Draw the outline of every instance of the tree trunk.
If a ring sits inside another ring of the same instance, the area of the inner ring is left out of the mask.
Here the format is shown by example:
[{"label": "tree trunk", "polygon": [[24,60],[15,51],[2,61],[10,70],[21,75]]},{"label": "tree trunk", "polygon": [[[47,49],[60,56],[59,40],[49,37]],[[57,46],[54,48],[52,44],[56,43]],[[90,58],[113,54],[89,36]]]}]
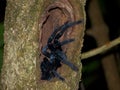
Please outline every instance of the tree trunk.
[{"label": "tree trunk", "polygon": [[[79,82],[81,78],[81,69],[82,67],[79,56],[82,46],[85,27],[85,14],[84,10],[85,0],[47,0],[49,1],[43,0],[8,0],[7,3],[5,21],[5,25],[4,40],[5,44],[4,49],[4,60],[2,69],[1,80],[1,89],[4,90],[77,90],[79,85]],[[40,70],[40,63],[42,60],[41,47],[43,47],[46,43],[49,36],[52,32],[55,27],[64,24],[64,22],[69,21],[76,21],[78,20],[83,20],[83,22],[79,25],[73,27],[68,30],[62,38],[61,40],[65,39],[74,38],[75,38],[75,42],[72,43],[68,45],[65,45],[63,48],[69,60],[77,66],[79,67],[79,72],[77,73],[73,71],[68,67],[66,65],[62,65],[62,66],[59,71],[60,73],[66,80],[67,81],[63,82],[57,79],[58,80],[48,81],[44,81],[40,80],[41,73]]]}]

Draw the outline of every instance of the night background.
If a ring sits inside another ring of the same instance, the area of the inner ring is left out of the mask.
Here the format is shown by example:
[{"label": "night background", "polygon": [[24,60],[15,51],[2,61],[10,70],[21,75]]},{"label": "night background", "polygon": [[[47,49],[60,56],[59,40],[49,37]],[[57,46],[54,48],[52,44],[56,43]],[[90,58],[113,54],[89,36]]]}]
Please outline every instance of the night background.
[{"label": "night background", "polygon": [[[109,90],[107,84],[105,77],[104,71],[103,67],[101,63],[102,57],[104,57],[107,53],[107,55],[112,54],[114,54],[116,65],[118,69],[119,75],[120,77],[120,45],[118,45],[110,50],[106,53],[101,55],[99,55],[83,60],[82,59],[83,69],[82,79],[85,89],[86,90]],[[104,22],[105,22],[109,29],[109,36],[110,40],[114,40],[116,38],[120,36],[120,4],[120,0],[98,0],[100,8],[103,18]],[[1,73],[1,69],[3,60],[3,52],[4,42],[3,38],[4,28],[4,20],[5,14],[6,0],[0,0],[0,71]],[[85,34],[84,39],[84,47],[82,48],[82,52],[85,52],[91,50],[95,48],[97,48],[97,44],[95,38],[89,35]],[[86,7],[87,20],[86,27],[86,32],[90,27],[91,29],[91,22],[88,11],[89,9],[89,5],[91,1],[92,0],[87,0]],[[93,11],[92,13],[94,13]]]}]

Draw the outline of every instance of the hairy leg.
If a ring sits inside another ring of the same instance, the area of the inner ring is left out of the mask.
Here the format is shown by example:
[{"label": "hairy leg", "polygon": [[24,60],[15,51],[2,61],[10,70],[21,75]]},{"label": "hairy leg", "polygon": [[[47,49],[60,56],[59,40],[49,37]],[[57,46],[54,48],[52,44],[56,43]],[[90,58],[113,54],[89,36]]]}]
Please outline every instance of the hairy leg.
[{"label": "hairy leg", "polygon": [[61,62],[69,66],[72,70],[77,71],[78,71],[78,68],[68,60],[66,55],[64,55],[66,54],[61,51],[57,50],[56,53],[58,54],[58,58],[62,61]]},{"label": "hairy leg", "polygon": [[65,40],[61,42],[60,43],[62,47],[64,45],[72,42],[76,40],[74,39],[67,39],[69,40]]},{"label": "hairy leg", "polygon": [[64,33],[67,29],[75,25],[82,23],[82,21],[80,19],[79,21],[71,22],[67,22],[63,25],[62,26],[60,32],[56,35],[54,40],[58,39],[57,40],[64,34]]},{"label": "hairy leg", "polygon": [[[65,22],[65,24],[55,29],[54,32],[51,34],[51,36],[48,38],[48,42],[47,42],[48,44],[51,43],[54,40],[54,37],[55,39],[59,39],[63,34],[70,27],[72,27],[72,26],[82,23],[82,21],[80,20],[79,21],[75,21],[75,22],[69,22],[67,21],[67,22]],[[60,31],[60,32],[59,31]],[[59,33],[58,32],[59,32]],[[58,33],[58,34],[57,33]],[[57,34],[57,35],[56,35]]]},{"label": "hairy leg", "polygon": [[41,49],[42,54],[49,58],[50,58],[50,54],[47,50],[48,48],[47,44],[46,46],[42,48],[42,51]]}]

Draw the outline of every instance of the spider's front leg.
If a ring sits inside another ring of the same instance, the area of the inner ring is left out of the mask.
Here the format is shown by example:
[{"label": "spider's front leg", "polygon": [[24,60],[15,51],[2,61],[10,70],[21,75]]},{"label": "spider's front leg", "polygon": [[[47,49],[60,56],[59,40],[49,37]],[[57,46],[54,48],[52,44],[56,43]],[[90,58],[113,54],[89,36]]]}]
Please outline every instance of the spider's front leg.
[{"label": "spider's front leg", "polygon": [[46,50],[48,50],[48,45],[44,46],[46,47],[43,47],[41,51],[43,55],[49,58],[50,58],[50,53]]},{"label": "spider's front leg", "polygon": [[52,43],[52,41],[55,41],[59,39],[64,33],[67,29],[75,25],[82,23],[82,20],[78,20],[80,21],[70,22],[68,22],[68,21],[63,25],[55,29],[53,33],[52,33],[48,39],[47,45],[48,44]]},{"label": "spider's front leg", "polygon": [[82,21],[80,19],[79,21],[71,22],[67,22],[59,28],[61,29],[60,32],[57,34],[56,35],[54,41],[59,39],[64,33],[67,29],[75,25],[82,23]]}]

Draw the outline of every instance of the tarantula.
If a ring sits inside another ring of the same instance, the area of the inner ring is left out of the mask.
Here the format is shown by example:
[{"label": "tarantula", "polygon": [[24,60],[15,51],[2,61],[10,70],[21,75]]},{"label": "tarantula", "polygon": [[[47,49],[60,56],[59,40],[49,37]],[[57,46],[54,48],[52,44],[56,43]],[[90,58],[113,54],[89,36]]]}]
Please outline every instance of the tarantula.
[{"label": "tarantula", "polygon": [[65,40],[61,42],[60,43],[59,39],[64,33],[68,28],[81,23],[82,22],[80,19],[79,21],[71,22],[67,22],[63,25],[55,29],[49,38],[48,37],[47,45],[43,47],[41,51],[42,51],[42,53],[45,57],[44,56],[43,60],[40,65],[41,70],[42,74],[41,76],[41,80],[51,80],[51,79],[56,77],[57,78],[58,78],[63,81],[65,80],[57,71],[58,68],[61,67],[61,63],[63,63],[67,65],[73,70],[77,72],[78,70],[78,68],[68,60],[66,54],[63,52],[62,47],[64,45],[74,41],[74,39],[71,39]]}]

